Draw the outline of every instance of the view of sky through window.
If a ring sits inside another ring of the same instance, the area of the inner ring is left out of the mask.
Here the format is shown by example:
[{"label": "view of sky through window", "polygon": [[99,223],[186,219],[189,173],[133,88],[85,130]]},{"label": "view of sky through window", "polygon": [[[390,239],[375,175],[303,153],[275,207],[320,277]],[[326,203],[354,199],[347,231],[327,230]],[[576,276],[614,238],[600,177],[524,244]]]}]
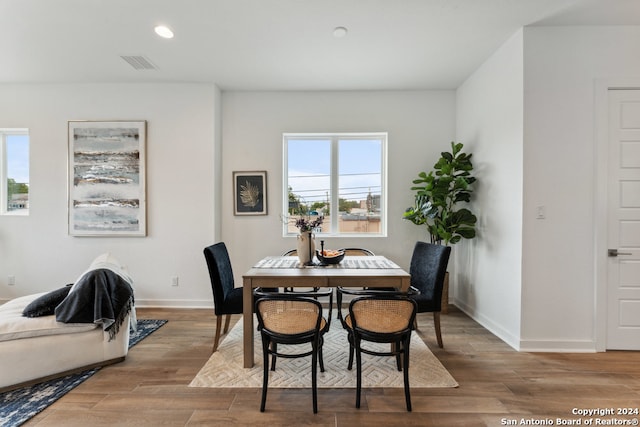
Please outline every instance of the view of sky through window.
[{"label": "view of sky through window", "polygon": [[[327,139],[310,140],[290,140],[288,150],[288,182],[292,192],[301,198],[302,202],[308,204],[330,200],[331,182],[331,141]],[[381,152],[379,140],[359,140],[341,139],[339,143],[339,197],[347,200],[356,201],[365,200],[369,194],[380,196],[381,188]]]},{"label": "view of sky through window", "polygon": [[[285,135],[286,173],[287,214],[291,216],[300,215],[320,215],[325,217],[322,227],[322,233],[361,233],[376,234],[385,233],[381,221],[384,217],[383,195],[384,163],[384,155],[386,148],[386,134],[371,134],[324,134],[320,135],[290,134]],[[290,227],[288,232],[296,232]]]},{"label": "view of sky through window", "polygon": [[29,135],[7,135],[6,145],[7,165],[7,177],[14,179],[16,183],[20,183],[29,184]]}]

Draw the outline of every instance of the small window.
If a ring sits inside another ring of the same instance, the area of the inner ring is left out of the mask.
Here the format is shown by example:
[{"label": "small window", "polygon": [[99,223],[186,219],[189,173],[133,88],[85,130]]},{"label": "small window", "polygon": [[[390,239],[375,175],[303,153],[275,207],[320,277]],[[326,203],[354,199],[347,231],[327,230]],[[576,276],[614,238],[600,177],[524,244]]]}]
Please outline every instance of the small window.
[{"label": "small window", "polygon": [[29,137],[27,129],[0,129],[0,194],[1,198],[0,209],[0,214],[11,215],[26,215],[29,211]]},{"label": "small window", "polygon": [[284,235],[298,234],[294,221],[301,216],[322,217],[324,222],[315,232],[330,236],[386,236],[386,159],[387,133],[382,133],[338,134],[284,134],[284,211],[288,218],[284,227]]}]

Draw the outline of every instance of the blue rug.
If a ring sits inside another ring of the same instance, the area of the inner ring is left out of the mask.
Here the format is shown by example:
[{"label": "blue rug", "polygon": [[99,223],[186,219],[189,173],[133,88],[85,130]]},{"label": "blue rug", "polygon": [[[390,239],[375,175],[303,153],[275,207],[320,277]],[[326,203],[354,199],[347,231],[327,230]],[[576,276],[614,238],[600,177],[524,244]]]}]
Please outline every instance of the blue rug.
[{"label": "blue rug", "polygon": [[[0,393],[0,427],[12,427],[19,426],[40,412],[97,372],[101,368],[97,368],[71,375],[3,393]],[[137,331],[130,333],[129,348],[135,345],[167,322],[167,320],[150,320],[140,319],[137,324]]]}]

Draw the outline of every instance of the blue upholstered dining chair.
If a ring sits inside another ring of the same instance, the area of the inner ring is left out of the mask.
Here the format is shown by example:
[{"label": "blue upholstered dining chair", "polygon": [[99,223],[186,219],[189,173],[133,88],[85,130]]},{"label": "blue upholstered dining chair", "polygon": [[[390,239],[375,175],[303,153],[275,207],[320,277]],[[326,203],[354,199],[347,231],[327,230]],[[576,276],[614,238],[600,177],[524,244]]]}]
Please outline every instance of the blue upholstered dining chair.
[{"label": "blue upholstered dining chair", "polygon": [[441,334],[440,317],[444,281],[451,250],[451,246],[439,245],[418,241],[415,246],[413,252],[410,265],[410,281],[411,287],[418,291],[409,297],[417,303],[417,313],[429,312],[433,312],[434,324],[437,342],[440,348],[444,348]]},{"label": "blue upholstered dining chair", "polygon": [[228,331],[231,314],[241,314],[243,311],[243,287],[235,288],[232,268],[228,252],[224,242],[220,242],[204,248],[204,254],[207,264],[209,272],[213,294],[214,304],[214,310],[216,317],[216,329],[212,353],[216,351],[218,346],[222,324],[222,317],[226,316],[224,331],[225,335]]}]

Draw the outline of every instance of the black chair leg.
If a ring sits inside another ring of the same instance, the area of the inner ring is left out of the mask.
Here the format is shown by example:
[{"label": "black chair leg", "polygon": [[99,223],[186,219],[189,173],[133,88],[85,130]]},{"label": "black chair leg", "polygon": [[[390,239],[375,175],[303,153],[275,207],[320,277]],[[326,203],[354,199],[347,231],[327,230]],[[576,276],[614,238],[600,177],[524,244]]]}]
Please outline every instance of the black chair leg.
[{"label": "black chair leg", "polygon": [[410,412],[412,411],[410,392],[409,381],[409,356],[410,338],[410,334],[407,339],[403,343],[404,349],[403,347],[404,363],[403,367],[404,369],[404,383],[405,395],[407,411]]},{"label": "black chair leg", "polygon": [[319,340],[319,344],[318,353],[320,369],[321,372],[325,372],[323,357],[323,347],[324,341],[323,337],[320,337]]},{"label": "black chair leg", "polygon": [[318,343],[313,343],[312,364],[312,391],[313,411],[315,415],[318,411],[317,404],[317,375],[318,353],[319,349],[318,347]]},{"label": "black chair leg", "polygon": [[271,362],[271,371],[275,371],[276,367],[276,363],[277,357],[275,353],[277,352],[277,343],[273,342],[271,344],[271,351],[273,352]]},{"label": "black chair leg", "polygon": [[348,370],[352,370],[354,357],[354,353],[353,336],[351,332],[348,332],[349,351],[348,367],[347,368]]},{"label": "black chair leg", "polygon": [[361,350],[360,352],[359,342],[355,343],[354,342],[356,361],[357,378],[356,393],[356,408],[360,408],[361,397],[362,375]]},{"label": "black chair leg", "polygon": [[263,374],[263,383],[260,412],[264,412],[265,411],[267,392],[268,386],[269,368],[268,357],[269,353],[268,350],[269,344],[267,339],[264,336],[262,340],[263,348],[263,367],[264,365]]}]

